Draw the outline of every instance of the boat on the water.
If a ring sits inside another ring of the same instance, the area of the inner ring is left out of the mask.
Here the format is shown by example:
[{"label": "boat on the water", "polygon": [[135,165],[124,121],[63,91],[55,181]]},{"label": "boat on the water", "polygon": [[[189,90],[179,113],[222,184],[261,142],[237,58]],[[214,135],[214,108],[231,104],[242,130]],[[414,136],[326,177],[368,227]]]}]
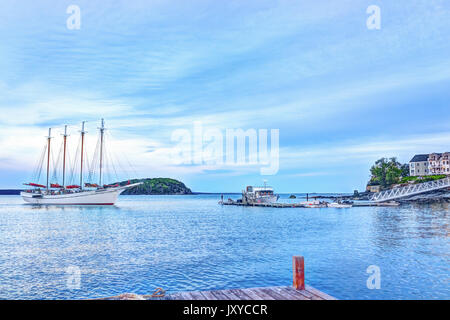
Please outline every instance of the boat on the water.
[{"label": "boat on the water", "polygon": [[327,207],[327,203],[323,201],[317,200],[317,199],[315,200],[310,200],[304,201],[299,203],[300,206],[310,208],[322,208]]},{"label": "boat on the water", "polygon": [[274,203],[279,199],[279,195],[274,194],[273,188],[267,185],[265,180],[264,182],[264,186],[259,187],[257,186],[247,186],[246,189],[242,193],[242,201],[245,201],[247,203]]},{"label": "boat on the water", "polygon": [[400,206],[400,203],[396,201],[387,201],[389,202],[385,202],[377,203],[377,206],[392,206],[397,207],[395,206]]},{"label": "boat on the water", "polygon": [[327,207],[334,208],[350,208],[354,205],[345,203],[337,202],[331,202],[333,203],[329,203],[328,202]]},{"label": "boat on the water", "polygon": [[[94,177],[94,171],[97,167],[99,171],[98,178],[98,183],[89,182],[84,184],[83,170],[86,165],[84,145],[85,132],[85,122],[82,123],[80,142],[81,151],[79,161],[79,184],[66,184],[66,168],[69,164],[67,153],[67,126],[65,126],[60,154],[62,154],[62,183],[55,182],[57,175],[56,173],[59,166],[60,155],[56,160],[52,159],[51,144],[51,129],[50,127],[46,146],[36,169],[37,177],[38,182],[44,162],[44,158],[47,158],[46,167],[46,185],[33,182],[24,184],[32,188],[21,192],[21,196],[25,202],[38,205],[113,205],[121,193],[127,189],[142,184],[141,182],[137,183],[123,185],[115,184],[103,184],[103,180],[105,156],[104,133],[106,129],[104,125],[104,120],[102,119],[99,129],[99,140],[89,169],[89,178]],[[53,164],[54,170],[53,176],[50,178],[51,164]]]}]

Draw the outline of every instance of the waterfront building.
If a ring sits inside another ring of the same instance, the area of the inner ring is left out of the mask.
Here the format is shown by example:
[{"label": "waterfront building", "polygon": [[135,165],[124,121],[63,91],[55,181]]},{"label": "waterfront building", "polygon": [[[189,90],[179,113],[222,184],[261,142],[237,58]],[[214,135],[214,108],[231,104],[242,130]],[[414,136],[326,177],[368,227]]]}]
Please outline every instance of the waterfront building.
[{"label": "waterfront building", "polygon": [[450,173],[450,152],[445,152],[441,157],[441,164],[443,171],[443,173],[449,175]]},{"label": "waterfront building", "polygon": [[446,152],[444,153],[439,153],[423,154],[415,155],[411,160],[409,164],[410,172],[410,176],[419,176],[436,175],[443,174],[450,175],[450,152]]},{"label": "waterfront building", "polygon": [[414,156],[411,160],[409,164],[410,174],[410,176],[424,176],[429,174],[429,160],[428,162],[429,155],[427,154],[419,154]]},{"label": "waterfront building", "polygon": [[450,174],[449,163],[449,157],[450,153],[448,152],[444,152],[446,153],[436,153],[430,154],[428,161],[429,161],[429,168],[430,174],[445,174],[449,175]]}]

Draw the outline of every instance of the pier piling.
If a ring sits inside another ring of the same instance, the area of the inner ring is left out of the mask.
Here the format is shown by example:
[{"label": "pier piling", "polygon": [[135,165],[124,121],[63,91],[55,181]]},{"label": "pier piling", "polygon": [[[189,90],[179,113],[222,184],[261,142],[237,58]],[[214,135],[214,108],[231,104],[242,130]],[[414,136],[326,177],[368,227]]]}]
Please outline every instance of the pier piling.
[{"label": "pier piling", "polygon": [[293,256],[293,287],[297,290],[304,290],[305,288],[304,267],[304,257],[302,256]]}]

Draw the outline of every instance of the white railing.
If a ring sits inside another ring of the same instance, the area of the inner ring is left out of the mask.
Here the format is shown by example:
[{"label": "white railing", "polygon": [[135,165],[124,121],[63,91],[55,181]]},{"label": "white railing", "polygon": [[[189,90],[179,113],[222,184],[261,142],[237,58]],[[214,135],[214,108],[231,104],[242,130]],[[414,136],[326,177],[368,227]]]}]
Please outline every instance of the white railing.
[{"label": "white railing", "polygon": [[446,178],[438,180],[426,182],[425,183],[413,184],[408,186],[390,189],[375,194],[371,197],[370,201],[381,202],[388,201],[401,198],[419,194],[431,191],[450,187],[450,177],[446,177]]}]

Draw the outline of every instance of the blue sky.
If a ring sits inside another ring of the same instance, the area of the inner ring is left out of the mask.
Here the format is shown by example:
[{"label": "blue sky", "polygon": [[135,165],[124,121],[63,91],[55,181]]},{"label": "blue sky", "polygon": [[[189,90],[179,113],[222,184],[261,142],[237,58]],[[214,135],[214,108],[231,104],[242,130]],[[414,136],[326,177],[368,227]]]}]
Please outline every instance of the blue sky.
[{"label": "blue sky", "polygon": [[[450,3],[446,1],[171,1],[23,1],[2,0],[0,7],[0,188],[18,187],[29,179],[42,147],[48,127],[53,127],[56,137],[67,123],[76,144],[79,122],[86,120],[92,141],[100,118],[106,119],[118,153],[126,153],[141,177],[173,177],[183,181],[194,190],[208,192],[239,191],[247,184],[260,184],[264,178],[280,192],[348,192],[365,187],[371,164],[380,157],[397,157],[405,163],[416,153],[450,151]],[[261,177],[258,166],[176,165],[170,162],[171,134],[177,129],[192,130],[194,121],[201,121],[204,127],[224,130],[232,128],[280,129],[280,164],[278,174]],[[370,30],[366,27],[367,7],[374,4],[381,8],[381,30]],[[68,30],[66,8],[72,3],[81,8],[81,30]]]}]

